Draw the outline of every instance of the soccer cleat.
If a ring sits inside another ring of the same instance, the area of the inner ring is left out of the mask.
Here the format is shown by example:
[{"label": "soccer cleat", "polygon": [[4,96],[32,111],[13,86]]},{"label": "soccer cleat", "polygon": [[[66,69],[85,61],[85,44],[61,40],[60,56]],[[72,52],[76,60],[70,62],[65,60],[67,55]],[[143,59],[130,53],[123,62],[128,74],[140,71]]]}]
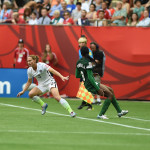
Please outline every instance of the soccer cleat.
[{"label": "soccer cleat", "polygon": [[100,119],[110,119],[108,118],[107,117],[106,115],[101,115],[103,116],[98,115],[97,118]]},{"label": "soccer cleat", "polygon": [[96,102],[96,105],[102,105],[102,102]]},{"label": "soccer cleat", "polygon": [[46,103],[44,103],[43,107],[42,105],[42,110],[41,114],[44,115],[46,112],[46,108],[47,110],[48,104]]},{"label": "soccer cleat", "polygon": [[93,110],[93,108],[91,104],[90,106],[88,106],[86,110]]},{"label": "soccer cleat", "polygon": [[76,117],[76,113],[75,112],[71,112],[70,115],[72,117]]},{"label": "soccer cleat", "polygon": [[128,110],[122,110],[121,113],[118,113],[118,117],[120,117],[126,115],[128,112]]}]

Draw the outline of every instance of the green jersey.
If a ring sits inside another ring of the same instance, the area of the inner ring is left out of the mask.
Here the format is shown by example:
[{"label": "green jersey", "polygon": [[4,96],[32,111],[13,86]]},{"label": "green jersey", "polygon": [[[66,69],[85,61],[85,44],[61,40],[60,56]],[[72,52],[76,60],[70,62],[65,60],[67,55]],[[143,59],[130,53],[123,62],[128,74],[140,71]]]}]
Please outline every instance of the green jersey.
[{"label": "green jersey", "polygon": [[78,61],[76,65],[76,78],[82,78],[83,81],[86,89],[90,92],[94,94],[98,94],[97,93],[99,89],[99,83],[96,82],[93,76],[93,67],[91,62],[86,58],[82,58],[79,60]]}]

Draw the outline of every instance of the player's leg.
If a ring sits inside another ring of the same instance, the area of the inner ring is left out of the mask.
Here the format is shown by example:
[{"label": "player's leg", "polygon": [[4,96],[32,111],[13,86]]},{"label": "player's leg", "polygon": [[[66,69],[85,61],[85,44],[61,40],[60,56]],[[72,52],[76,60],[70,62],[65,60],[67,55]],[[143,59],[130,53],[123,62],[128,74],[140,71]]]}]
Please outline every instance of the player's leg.
[{"label": "player's leg", "polygon": [[127,114],[128,112],[128,110],[122,110],[119,105],[118,101],[117,101],[115,96],[114,93],[113,89],[112,88],[107,86],[107,87],[113,94],[112,101],[111,101],[117,112],[119,117],[120,117]]},{"label": "player's leg", "polygon": [[104,93],[104,96],[108,98],[104,101],[104,102],[101,110],[98,116],[97,117],[97,118],[104,119],[109,119],[105,116],[104,115],[108,109],[111,103],[111,102],[113,95],[113,94],[105,85],[101,84],[100,87],[100,89],[102,89]]},{"label": "player's leg", "polygon": [[76,114],[75,114],[69,104],[65,99],[61,98],[59,93],[58,88],[52,87],[50,90],[50,91],[53,96],[65,109],[70,113],[71,117],[75,117]]},{"label": "player's leg", "polygon": [[[96,101],[94,98],[93,104],[94,102],[95,100],[95,104],[99,105],[103,104],[101,103],[101,99],[99,95],[96,95],[96,99],[97,97]],[[99,83],[100,84],[101,83],[101,79],[99,75],[100,74],[94,74],[94,77],[95,81]]]},{"label": "player's leg", "polygon": [[41,89],[39,88],[41,87],[34,87],[29,93],[29,97],[33,99],[32,100],[38,104],[42,107],[42,112],[41,113],[43,116],[46,112],[46,110],[48,106],[48,104],[44,103],[39,96],[40,95],[44,94],[43,93]]}]

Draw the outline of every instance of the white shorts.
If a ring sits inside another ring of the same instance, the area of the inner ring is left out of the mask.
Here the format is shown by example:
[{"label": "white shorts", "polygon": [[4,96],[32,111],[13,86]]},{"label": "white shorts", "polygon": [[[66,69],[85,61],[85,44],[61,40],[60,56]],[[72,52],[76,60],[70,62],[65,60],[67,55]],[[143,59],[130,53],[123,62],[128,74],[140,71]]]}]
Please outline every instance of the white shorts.
[{"label": "white shorts", "polygon": [[38,85],[37,88],[41,90],[43,94],[48,93],[46,92],[50,92],[51,88],[58,88],[57,85],[57,84],[54,80],[54,82],[49,83],[51,84],[45,85]]}]

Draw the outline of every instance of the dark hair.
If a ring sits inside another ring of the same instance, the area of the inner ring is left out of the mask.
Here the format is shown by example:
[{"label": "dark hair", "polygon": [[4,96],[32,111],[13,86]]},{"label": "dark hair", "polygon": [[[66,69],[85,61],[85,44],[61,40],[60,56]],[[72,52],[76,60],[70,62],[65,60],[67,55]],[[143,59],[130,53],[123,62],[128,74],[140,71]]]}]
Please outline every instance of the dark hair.
[{"label": "dark hair", "polygon": [[37,64],[39,61],[39,57],[36,55],[30,55],[27,57],[31,57],[34,61],[35,59]]},{"label": "dark hair", "polygon": [[64,17],[66,12],[67,13],[69,17],[70,15],[69,11],[65,11],[63,14]]},{"label": "dark hair", "polygon": [[47,12],[47,9],[43,7],[41,10],[46,10]]},{"label": "dark hair", "polygon": [[76,5],[80,5],[81,7],[81,2],[77,2]]},{"label": "dark hair", "polygon": [[94,7],[94,12],[96,9],[96,5],[93,3],[91,3],[90,6],[93,5]]},{"label": "dark hair", "polygon": [[88,38],[84,35],[82,35],[80,36],[87,39]]},{"label": "dark hair", "polygon": [[85,46],[84,45],[81,49],[81,55],[86,58],[87,58],[91,61],[94,61],[94,59],[89,56],[89,48]]},{"label": "dark hair", "polygon": [[134,3],[135,4],[138,2],[142,3],[141,2],[140,0],[135,0]]},{"label": "dark hair", "polygon": [[137,22],[139,18],[138,19],[138,14],[137,13],[132,13],[131,18],[131,23],[133,21],[132,16],[134,14],[137,16]]},{"label": "dark hair", "polygon": [[34,11],[30,14],[34,14],[36,16],[37,15],[35,11]]},{"label": "dark hair", "polygon": [[99,48],[99,45],[97,43],[93,42],[91,42],[90,45],[93,44],[96,46],[96,50],[100,49]]},{"label": "dark hair", "polygon": [[[25,8],[23,16],[24,16],[24,20],[26,21],[28,15],[29,17],[31,14],[31,9],[29,8]],[[30,14],[26,15],[26,13],[27,12]]]}]

